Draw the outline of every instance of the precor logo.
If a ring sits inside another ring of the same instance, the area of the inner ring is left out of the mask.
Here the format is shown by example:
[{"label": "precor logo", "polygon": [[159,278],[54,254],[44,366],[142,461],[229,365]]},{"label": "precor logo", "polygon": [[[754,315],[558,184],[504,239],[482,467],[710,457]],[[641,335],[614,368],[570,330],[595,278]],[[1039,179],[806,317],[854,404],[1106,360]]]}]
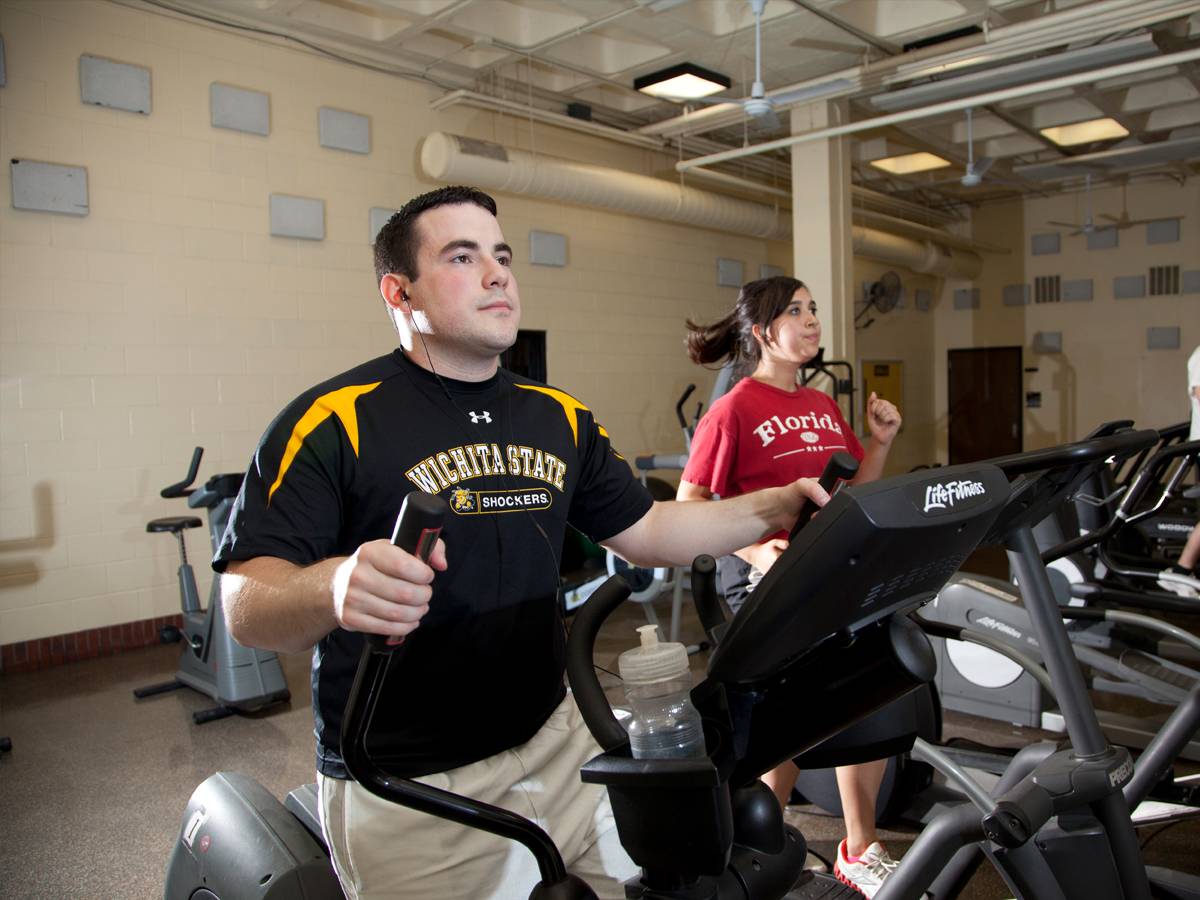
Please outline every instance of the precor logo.
[{"label": "precor logo", "polygon": [[986,490],[981,482],[964,480],[958,480],[926,486],[924,511],[928,512],[934,509],[946,509],[954,506],[956,502],[969,498],[986,494]]}]

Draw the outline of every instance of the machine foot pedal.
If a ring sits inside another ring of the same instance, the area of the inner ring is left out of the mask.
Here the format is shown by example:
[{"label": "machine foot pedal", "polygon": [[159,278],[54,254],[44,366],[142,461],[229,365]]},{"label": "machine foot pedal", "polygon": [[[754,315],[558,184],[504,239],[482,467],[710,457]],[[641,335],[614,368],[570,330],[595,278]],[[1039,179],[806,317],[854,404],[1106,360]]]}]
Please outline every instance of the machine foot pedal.
[{"label": "machine foot pedal", "polygon": [[831,874],[806,872],[797,884],[785,896],[785,900],[862,900],[863,896],[860,892],[844,884]]}]

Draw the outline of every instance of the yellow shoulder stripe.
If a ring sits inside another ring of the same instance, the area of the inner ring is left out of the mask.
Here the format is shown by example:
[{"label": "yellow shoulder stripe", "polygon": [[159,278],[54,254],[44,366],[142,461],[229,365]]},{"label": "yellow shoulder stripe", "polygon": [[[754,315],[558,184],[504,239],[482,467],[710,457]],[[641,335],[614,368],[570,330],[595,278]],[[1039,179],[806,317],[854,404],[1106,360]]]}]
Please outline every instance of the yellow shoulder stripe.
[{"label": "yellow shoulder stripe", "polygon": [[359,435],[355,403],[359,397],[375,389],[381,382],[362,385],[351,385],[320,396],[313,403],[295,425],[288,441],[280,466],[278,476],[268,491],[268,505],[308,435],[332,415],[336,415],[347,433],[356,457],[359,450]]},{"label": "yellow shoulder stripe", "polygon": [[548,396],[560,404],[571,428],[576,445],[578,446],[578,435],[577,412],[581,410],[588,411],[587,407],[571,396],[561,391],[547,387],[514,383],[517,388],[535,391]]}]

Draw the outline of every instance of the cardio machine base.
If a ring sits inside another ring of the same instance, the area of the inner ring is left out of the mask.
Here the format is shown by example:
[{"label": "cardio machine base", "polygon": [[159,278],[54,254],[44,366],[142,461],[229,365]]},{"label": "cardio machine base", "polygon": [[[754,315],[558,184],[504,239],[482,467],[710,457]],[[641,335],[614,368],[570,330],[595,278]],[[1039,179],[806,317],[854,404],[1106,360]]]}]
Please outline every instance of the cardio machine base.
[{"label": "cardio machine base", "polygon": [[289,900],[300,896],[309,900],[342,900],[343,895],[324,847],[273,795],[251,778],[236,773],[224,772],[211,776],[195,790],[184,813],[181,831],[168,865],[164,894],[165,900],[181,900],[198,896],[225,900]]}]

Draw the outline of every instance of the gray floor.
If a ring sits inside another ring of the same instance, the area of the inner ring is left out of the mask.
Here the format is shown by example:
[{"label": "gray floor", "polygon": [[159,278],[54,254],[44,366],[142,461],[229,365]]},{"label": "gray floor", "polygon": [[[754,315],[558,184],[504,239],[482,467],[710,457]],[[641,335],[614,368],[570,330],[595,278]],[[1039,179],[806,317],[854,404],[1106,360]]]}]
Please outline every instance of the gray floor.
[{"label": "gray floor", "polygon": [[[260,717],[237,717],[195,727],[189,714],[208,705],[200,695],[186,690],[135,703],[130,693],[133,687],[161,680],[174,670],[177,647],[155,647],[113,658],[71,664],[41,673],[0,675],[0,734],[13,738],[14,752],[0,757],[0,898],[152,898],[161,895],[165,862],[178,835],[181,814],[194,787],[215,770],[231,770],[248,774],[280,796],[296,785],[313,779],[313,746],[307,680],[308,654],[289,656],[283,661],[293,696],[291,706]],[[1200,840],[1200,824],[1188,823],[1156,837],[1147,852],[1148,861],[1200,873],[1194,849]],[[616,654],[637,642],[633,629],[645,620],[635,606],[615,615],[602,633],[596,663],[614,671]],[[790,807],[787,818],[807,836],[811,848],[830,859],[841,836],[840,820],[814,814],[806,807]],[[947,733],[1017,747],[1037,736],[1019,729],[953,716],[947,723]],[[968,888],[967,898],[1001,898],[1009,896],[996,875],[985,867]],[[893,853],[901,854],[916,832],[902,829],[883,833]],[[698,623],[686,616],[684,638],[699,638]],[[694,668],[701,672],[705,658],[694,656]]]}]

